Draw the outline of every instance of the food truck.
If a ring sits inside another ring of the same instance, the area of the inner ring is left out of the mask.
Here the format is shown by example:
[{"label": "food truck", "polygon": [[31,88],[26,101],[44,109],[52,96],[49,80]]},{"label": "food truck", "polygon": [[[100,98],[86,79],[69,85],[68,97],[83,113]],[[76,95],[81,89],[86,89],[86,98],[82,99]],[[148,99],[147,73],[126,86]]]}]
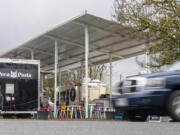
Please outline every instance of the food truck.
[{"label": "food truck", "polygon": [[[84,102],[85,100],[85,93],[86,95],[85,87],[85,83],[82,83],[82,85],[74,86],[62,86],[61,88],[60,99],[60,103],[63,103],[67,105],[79,105],[79,104]],[[99,80],[92,80],[92,81],[88,83],[88,92],[89,102],[91,102],[95,100],[100,98],[100,96],[106,93],[106,84],[101,83]]]},{"label": "food truck", "polygon": [[17,116],[24,117],[31,116],[35,114],[37,114],[38,110],[40,107],[40,86],[40,61],[36,60],[29,60],[5,59],[1,58],[0,61],[0,114],[4,117],[8,117]]}]

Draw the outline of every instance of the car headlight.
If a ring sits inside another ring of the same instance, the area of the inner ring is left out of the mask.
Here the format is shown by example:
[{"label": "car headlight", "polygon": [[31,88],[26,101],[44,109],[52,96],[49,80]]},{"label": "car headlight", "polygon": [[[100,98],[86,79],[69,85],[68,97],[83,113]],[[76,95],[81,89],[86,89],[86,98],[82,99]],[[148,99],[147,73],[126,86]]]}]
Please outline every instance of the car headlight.
[{"label": "car headlight", "polygon": [[148,88],[153,88],[151,87],[159,88],[163,88],[165,86],[165,82],[163,78],[150,78],[152,79],[147,79],[146,86]]}]

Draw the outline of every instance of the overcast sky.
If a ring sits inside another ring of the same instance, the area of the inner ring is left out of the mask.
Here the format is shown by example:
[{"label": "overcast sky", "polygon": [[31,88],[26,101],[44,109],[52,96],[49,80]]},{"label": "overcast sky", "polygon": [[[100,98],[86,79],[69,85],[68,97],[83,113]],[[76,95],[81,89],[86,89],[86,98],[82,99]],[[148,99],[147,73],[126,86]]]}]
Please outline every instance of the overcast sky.
[{"label": "overcast sky", "polygon": [[[78,15],[86,10],[90,13],[107,19],[111,19],[112,8],[113,4],[113,0],[0,0],[0,44],[1,48],[0,50],[0,54],[5,52],[23,43],[24,42],[29,40],[34,37],[58,24],[59,24],[73,17]],[[139,68],[136,64],[133,58],[128,60],[124,60],[120,62],[113,63],[114,68],[113,79],[115,83],[120,74],[129,75],[133,75],[139,72]],[[132,68],[126,68],[130,66]]]},{"label": "overcast sky", "polygon": [[0,43],[1,47],[0,52],[1,53],[13,48],[18,45],[34,37],[52,27],[80,14],[81,13],[85,10],[92,14],[109,19],[110,19],[111,12],[113,1],[114,0],[0,0]]}]

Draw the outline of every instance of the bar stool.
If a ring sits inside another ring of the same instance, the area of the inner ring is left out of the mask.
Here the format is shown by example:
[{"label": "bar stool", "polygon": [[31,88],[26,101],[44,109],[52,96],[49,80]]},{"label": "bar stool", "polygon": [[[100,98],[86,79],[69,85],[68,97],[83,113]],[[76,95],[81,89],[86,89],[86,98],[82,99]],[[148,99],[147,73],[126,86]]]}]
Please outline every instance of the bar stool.
[{"label": "bar stool", "polygon": [[96,105],[97,104],[89,104],[89,109],[90,113],[89,111],[90,115],[90,118],[93,118],[93,111]]},{"label": "bar stool", "polygon": [[96,103],[95,110],[94,108],[93,113],[95,117],[96,118],[100,118],[98,119],[105,117],[103,116],[106,116],[101,114],[105,114],[104,109],[104,103]]},{"label": "bar stool", "polygon": [[73,110],[72,111],[71,106],[67,106],[66,115],[67,113],[67,117],[68,119],[70,115],[70,118],[72,118],[72,114]]},{"label": "bar stool", "polygon": [[60,115],[59,113],[59,118],[64,118],[65,114],[67,117],[66,111],[67,113],[66,109],[66,105],[65,104],[61,104]]},{"label": "bar stool", "polygon": [[[76,105],[72,105],[68,107],[72,108],[71,109],[71,119],[76,118],[77,118],[77,110],[78,110]],[[73,116],[74,116],[74,117],[73,118]]]}]

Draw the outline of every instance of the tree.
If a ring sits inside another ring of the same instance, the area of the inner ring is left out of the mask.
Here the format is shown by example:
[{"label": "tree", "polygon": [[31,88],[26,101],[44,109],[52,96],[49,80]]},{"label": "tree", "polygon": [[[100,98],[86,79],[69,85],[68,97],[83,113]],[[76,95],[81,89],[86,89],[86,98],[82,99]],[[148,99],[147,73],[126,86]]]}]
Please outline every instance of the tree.
[{"label": "tree", "polygon": [[[88,75],[91,80],[98,79],[98,80],[103,81],[104,77],[107,67],[103,64],[101,65],[93,65],[89,66],[89,73]],[[82,82],[82,80],[85,76],[85,69],[83,68],[80,69],[72,71],[70,71],[67,73],[63,75],[62,80],[68,82],[72,82],[78,80],[80,82]]]},{"label": "tree", "polygon": [[[82,83],[82,79],[83,79],[85,75],[85,71],[84,68],[79,68],[78,70],[74,70],[70,71],[70,70],[65,71],[62,75],[62,82],[67,83],[67,84],[73,82],[77,82],[77,81],[81,83]],[[106,65],[102,64],[104,65],[99,65],[89,66],[89,78],[91,78],[91,80],[98,79],[101,81],[105,80],[104,79],[105,73],[107,69]],[[54,85],[54,78],[49,78],[45,80],[44,83],[45,86],[43,87],[47,88],[47,87],[50,89],[47,89],[49,94],[49,96],[52,102],[54,101],[54,89],[53,91]]]},{"label": "tree", "polygon": [[[134,36],[141,38],[143,34],[144,36],[145,34],[148,39],[150,43],[150,44],[147,49],[148,50],[148,54],[151,60],[151,62],[147,65],[152,69],[159,69],[165,65],[168,65],[180,60],[180,1],[178,0],[115,0],[114,5],[113,20],[117,22],[123,26],[123,27],[128,29],[132,31],[131,33],[135,33]],[[143,64],[139,62],[139,65],[140,63],[143,67]]]}]

